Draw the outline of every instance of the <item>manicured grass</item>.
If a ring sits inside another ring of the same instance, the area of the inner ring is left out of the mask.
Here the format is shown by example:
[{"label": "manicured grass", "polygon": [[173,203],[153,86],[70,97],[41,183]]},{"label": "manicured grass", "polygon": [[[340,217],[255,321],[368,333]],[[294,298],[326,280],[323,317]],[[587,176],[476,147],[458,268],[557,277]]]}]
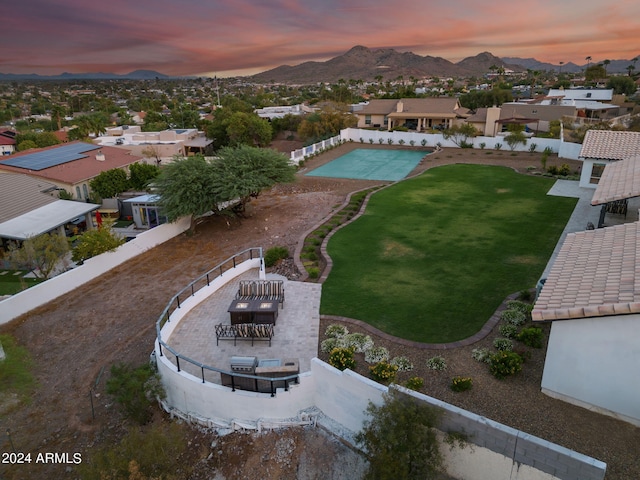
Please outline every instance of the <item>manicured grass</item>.
[{"label": "manicured grass", "polygon": [[0,295],[12,295],[30,287],[42,281],[34,278],[24,278],[25,274],[29,273],[28,271],[16,270],[8,270],[0,269],[0,273],[7,272],[7,273],[0,275]]},{"label": "manicured grass", "polygon": [[448,342],[466,338],[478,332],[508,294],[534,287],[546,264],[576,203],[577,199],[546,196],[555,179],[521,175],[508,168],[478,165],[448,165],[429,170],[419,177],[402,182],[373,195],[363,216],[334,235],[328,245],[328,252],[334,261],[334,266],[322,289],[321,313],[361,319],[388,333],[411,340],[433,343]]}]

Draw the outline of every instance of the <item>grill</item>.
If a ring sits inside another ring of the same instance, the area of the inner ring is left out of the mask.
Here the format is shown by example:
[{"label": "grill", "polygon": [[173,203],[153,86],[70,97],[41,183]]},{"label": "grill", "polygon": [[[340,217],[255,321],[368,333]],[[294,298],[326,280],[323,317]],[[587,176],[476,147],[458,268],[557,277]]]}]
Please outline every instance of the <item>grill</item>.
[{"label": "grill", "polygon": [[258,365],[258,361],[257,357],[243,356],[231,356],[231,371],[236,373],[253,374],[255,373],[255,369]]}]

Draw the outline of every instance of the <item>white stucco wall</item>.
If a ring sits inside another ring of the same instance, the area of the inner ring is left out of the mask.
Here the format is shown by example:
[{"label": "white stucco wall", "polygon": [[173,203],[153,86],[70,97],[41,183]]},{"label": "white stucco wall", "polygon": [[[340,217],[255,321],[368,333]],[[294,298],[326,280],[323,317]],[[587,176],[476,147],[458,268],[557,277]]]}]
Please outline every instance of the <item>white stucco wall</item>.
[{"label": "white stucco wall", "polygon": [[640,426],[640,314],[555,321],[551,329],[542,382],[543,392],[554,397],[613,416],[618,417]]},{"label": "white stucco wall", "polygon": [[595,189],[597,186],[597,184],[590,183],[591,175],[593,166],[595,163],[602,164],[606,165],[610,163],[608,160],[600,160],[584,159],[583,164],[580,180],[579,186],[585,188],[590,188]]}]

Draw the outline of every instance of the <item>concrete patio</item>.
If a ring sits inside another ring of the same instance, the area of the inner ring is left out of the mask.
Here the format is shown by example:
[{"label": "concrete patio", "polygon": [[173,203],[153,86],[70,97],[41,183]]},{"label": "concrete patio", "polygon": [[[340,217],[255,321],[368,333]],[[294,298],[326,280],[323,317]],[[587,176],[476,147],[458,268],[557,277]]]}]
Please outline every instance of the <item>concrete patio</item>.
[{"label": "concrete patio", "polygon": [[[237,291],[240,280],[259,280],[258,268],[238,276],[211,295],[185,315],[169,338],[165,340],[174,350],[191,359],[211,367],[229,371],[231,356],[256,356],[259,360],[270,359],[298,359],[301,373],[310,370],[310,361],[318,354],[319,315],[321,288],[320,284],[289,281],[285,278],[277,275],[267,274],[267,280],[283,280],[285,289],[285,302],[279,312],[275,327],[275,333],[270,346],[268,341],[256,340],[252,347],[251,340],[237,340],[235,347],[233,339],[221,339],[217,347],[214,326],[221,323],[230,324],[230,316],[227,310]],[[201,378],[202,374],[200,367],[181,360],[180,365],[181,369]],[[220,373],[205,371],[205,379],[210,382],[221,384]]]}]

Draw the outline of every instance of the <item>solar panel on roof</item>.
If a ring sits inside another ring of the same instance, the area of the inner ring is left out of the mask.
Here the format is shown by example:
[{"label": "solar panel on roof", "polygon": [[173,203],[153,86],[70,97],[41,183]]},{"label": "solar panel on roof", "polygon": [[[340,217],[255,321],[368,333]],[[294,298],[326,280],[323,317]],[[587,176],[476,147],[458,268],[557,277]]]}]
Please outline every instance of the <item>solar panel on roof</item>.
[{"label": "solar panel on roof", "polygon": [[90,144],[80,143],[78,144],[70,144],[48,150],[36,152],[18,157],[8,159],[1,162],[3,164],[25,169],[38,171],[55,166],[84,158],[88,156],[84,153],[101,148],[102,147]]}]

